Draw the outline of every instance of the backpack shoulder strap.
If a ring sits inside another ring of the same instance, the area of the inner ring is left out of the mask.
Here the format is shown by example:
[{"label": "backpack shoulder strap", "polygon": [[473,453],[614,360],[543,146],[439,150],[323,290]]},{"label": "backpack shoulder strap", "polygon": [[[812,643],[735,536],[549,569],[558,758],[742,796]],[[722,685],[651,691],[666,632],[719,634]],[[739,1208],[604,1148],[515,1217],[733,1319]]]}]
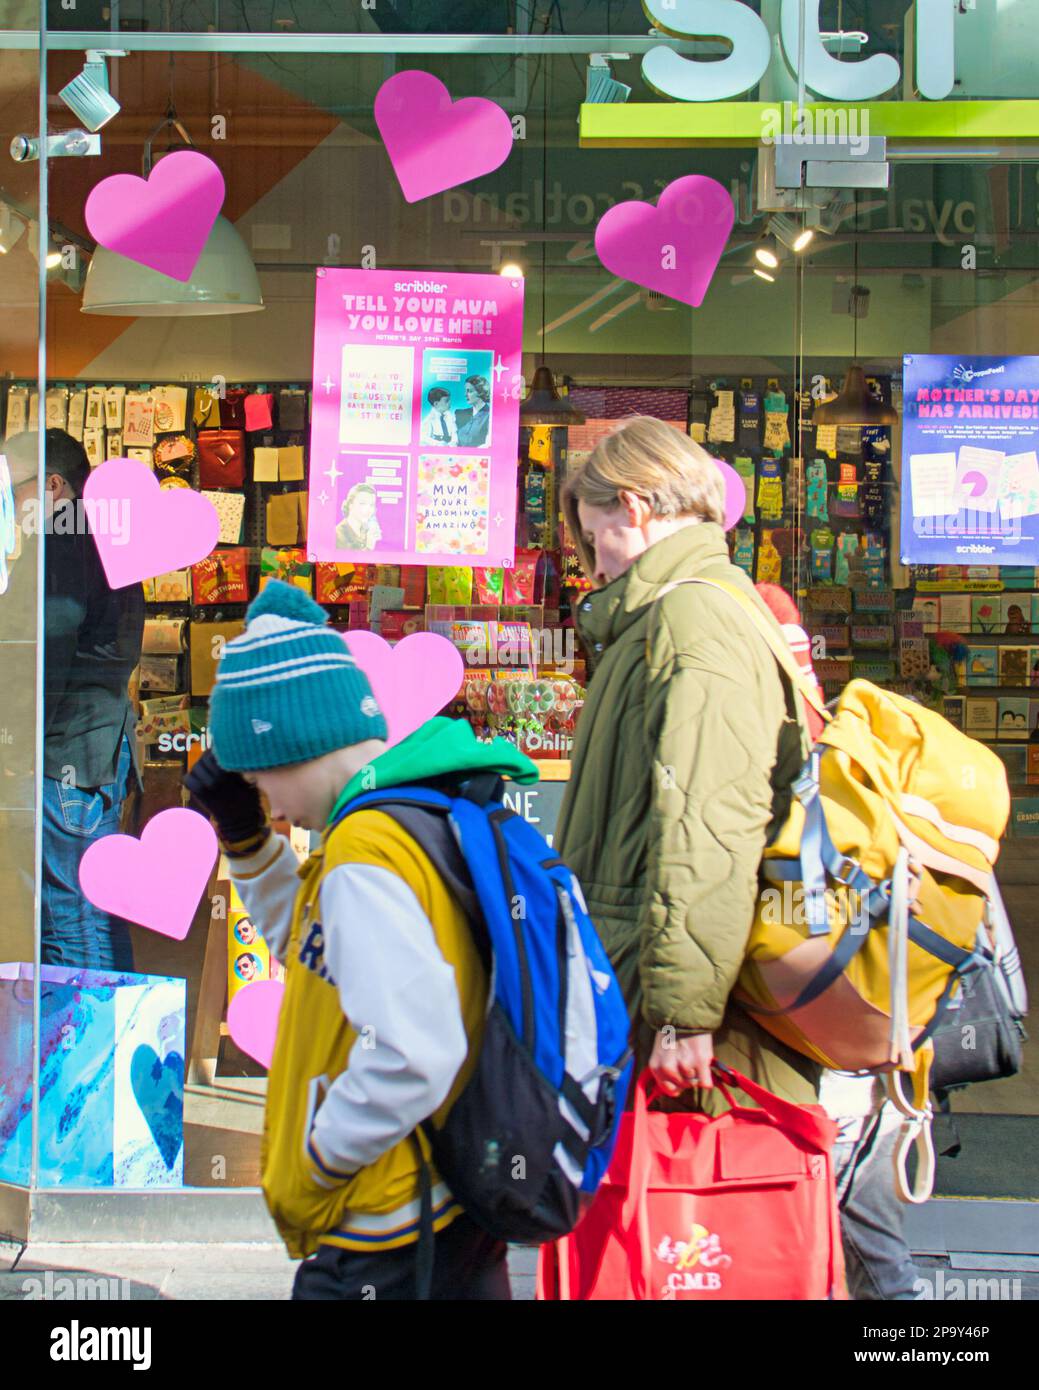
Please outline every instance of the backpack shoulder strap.
[{"label": "backpack shoulder strap", "polygon": [[[676,580],[663,587],[657,595],[657,601],[677,587],[687,584],[701,584],[724,593],[741,608],[768,647],[780,668],[795,690],[826,723],[833,717],[794,659],[785,638],[776,633],[752,600],[737,587],[724,581],[695,577]],[[812,740],[800,702],[795,702],[795,714],[801,735],[804,756],[812,747]]]},{"label": "backpack shoulder strap", "polygon": [[680,585],[690,583],[707,585],[726,594],[741,607],[767,645],[778,663],[813,710],[827,722],[833,717],[794,659],[784,638],[777,634],[751,599],[737,587],[726,582],[696,577],[676,581],[660,591],[659,597]]},{"label": "backpack shoulder strap", "polygon": [[391,805],[408,805],[420,807],[434,813],[444,814],[450,810],[452,796],[437,788],[428,785],[417,784],[394,786],[381,790],[375,789],[359,793],[339,809],[332,820],[330,828],[335,828],[350,815],[364,809],[382,809]]},{"label": "backpack shoulder strap", "polygon": [[[471,924],[478,927],[482,920],[482,910],[470,871],[450,825],[451,798],[433,788],[408,786],[366,793],[350,802],[337,816],[334,825],[338,826],[350,813],[367,809],[378,810],[391,817],[423,850]],[[475,930],[474,937],[482,955],[483,947],[481,933]]]}]

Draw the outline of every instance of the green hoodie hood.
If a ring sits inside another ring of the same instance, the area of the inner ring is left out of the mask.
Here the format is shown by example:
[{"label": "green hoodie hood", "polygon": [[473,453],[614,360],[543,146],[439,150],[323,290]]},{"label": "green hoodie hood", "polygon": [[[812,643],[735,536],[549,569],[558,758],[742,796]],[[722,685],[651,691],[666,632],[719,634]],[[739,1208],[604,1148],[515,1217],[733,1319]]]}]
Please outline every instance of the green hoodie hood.
[{"label": "green hoodie hood", "polygon": [[497,737],[490,742],[479,742],[467,721],[438,716],[429,720],[399,743],[377,757],[353,777],[340,794],[329,819],[330,823],[347,803],[362,792],[418,783],[447,774],[468,775],[491,771],[520,783],[530,783],[538,780],[538,769],[532,760],[504,739]]}]

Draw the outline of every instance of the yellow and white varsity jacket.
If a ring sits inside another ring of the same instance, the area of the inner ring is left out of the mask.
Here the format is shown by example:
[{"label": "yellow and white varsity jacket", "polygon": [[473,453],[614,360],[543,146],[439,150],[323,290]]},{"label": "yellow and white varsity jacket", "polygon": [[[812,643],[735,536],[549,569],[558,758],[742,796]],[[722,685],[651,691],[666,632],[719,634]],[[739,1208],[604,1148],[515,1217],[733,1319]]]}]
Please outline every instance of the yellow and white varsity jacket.
[{"label": "yellow and white varsity jacket", "polygon": [[[233,860],[234,882],[255,925],[286,969],[285,992],[269,1079],[262,1153],[262,1183],[267,1203],[291,1256],[302,1259],[324,1244],[365,1251],[396,1248],[419,1239],[419,1170],[415,1126],[432,1115],[439,1125],[472,1073],[482,1037],[489,985],[464,914],[419,844],[383,812],[362,810],[327,831],[320,847],[300,868],[285,838],[275,834],[251,856]],[[445,1228],[462,1210],[433,1169],[434,1230]],[[428,1161],[428,1143],[418,1137]]]}]

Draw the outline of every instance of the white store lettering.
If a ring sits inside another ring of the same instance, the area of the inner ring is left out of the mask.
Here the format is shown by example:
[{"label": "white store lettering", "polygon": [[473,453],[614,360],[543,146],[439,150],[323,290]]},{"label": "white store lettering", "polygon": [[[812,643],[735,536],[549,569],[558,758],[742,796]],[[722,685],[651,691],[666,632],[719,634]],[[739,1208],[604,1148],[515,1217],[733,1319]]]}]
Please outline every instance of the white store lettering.
[{"label": "white store lettering", "polygon": [[[683,57],[664,45],[649,50],[643,59],[642,72],[647,83],[659,94],[676,100],[702,102],[724,101],[740,97],[760,82],[771,61],[772,39],[765,22],[740,0],[642,0],[645,14],[661,32],[676,38],[721,37],[731,42],[732,52],[720,60],[707,62]],[[898,60],[889,54],[877,54],[855,61],[841,61],[827,52],[822,40],[819,19],[820,0],[806,0],[804,44],[806,86],[811,92],[836,101],[866,101],[882,97],[899,83],[902,74]],[[954,6],[946,0],[917,0],[915,38],[915,74],[917,87],[924,99],[941,100],[951,93],[954,79]],[[797,72],[800,34],[800,0],[781,0],[780,35],[785,60],[793,72]]]}]

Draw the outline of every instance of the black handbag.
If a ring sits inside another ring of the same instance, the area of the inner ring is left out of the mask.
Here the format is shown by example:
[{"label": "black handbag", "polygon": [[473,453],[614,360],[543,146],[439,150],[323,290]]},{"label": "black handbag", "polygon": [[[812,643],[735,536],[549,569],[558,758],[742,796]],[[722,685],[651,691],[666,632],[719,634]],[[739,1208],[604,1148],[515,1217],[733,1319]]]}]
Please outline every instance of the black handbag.
[{"label": "black handbag", "polygon": [[1005,1078],[1019,1073],[1022,1062],[1022,1046],[1027,1037],[1021,1018],[1014,1014],[1006,988],[997,976],[1002,967],[996,962],[984,959],[980,965],[963,976],[959,1005],[948,1009],[933,1036],[935,1051],[930,1083],[940,1100],[950,1091],[974,1083]]}]

